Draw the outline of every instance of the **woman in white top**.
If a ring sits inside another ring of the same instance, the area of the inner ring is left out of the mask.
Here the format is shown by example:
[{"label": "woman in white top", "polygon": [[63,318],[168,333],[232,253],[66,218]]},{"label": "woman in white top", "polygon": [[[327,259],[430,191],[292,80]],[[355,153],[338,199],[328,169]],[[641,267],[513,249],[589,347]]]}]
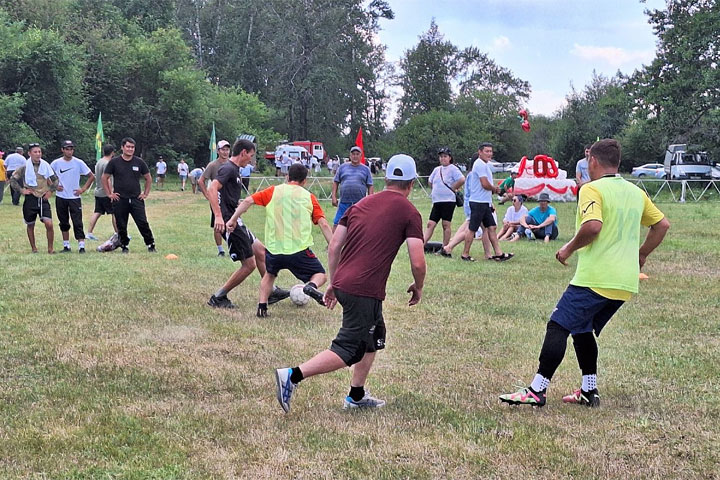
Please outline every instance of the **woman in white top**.
[{"label": "woman in white top", "polygon": [[440,165],[434,169],[429,177],[428,181],[432,189],[431,194],[433,205],[424,236],[425,244],[429,241],[438,222],[442,220],[443,237],[442,246],[448,245],[451,235],[451,224],[456,204],[456,191],[465,184],[465,179],[458,167],[454,165],[450,147],[441,147],[438,151]]},{"label": "woman in white top", "polygon": [[516,232],[517,228],[520,224],[520,220],[524,218],[528,213],[528,209],[523,205],[525,198],[523,195],[513,195],[512,200],[512,206],[508,208],[503,221],[503,228],[498,234],[498,239],[514,241],[519,238]]}]

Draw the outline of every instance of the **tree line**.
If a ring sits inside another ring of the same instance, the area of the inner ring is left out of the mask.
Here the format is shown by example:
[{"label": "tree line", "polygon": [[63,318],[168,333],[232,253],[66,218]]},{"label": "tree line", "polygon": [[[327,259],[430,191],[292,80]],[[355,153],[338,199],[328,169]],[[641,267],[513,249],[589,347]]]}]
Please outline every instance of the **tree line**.
[{"label": "tree line", "polygon": [[[102,112],[106,137],[115,142],[128,135],[137,139],[139,152],[150,159],[159,153],[175,160],[184,155],[191,165],[207,162],[209,134],[214,122],[219,138],[231,139],[242,132],[257,135],[261,151],[284,139],[319,139],[332,154],[346,152],[362,125],[367,153],[386,157],[401,150],[415,156],[424,174],[436,163],[436,149],[443,144],[452,147],[457,161],[466,161],[475,152],[480,139],[494,142],[498,161],[517,161],[522,155],[550,154],[566,169],[582,156],[584,145],[598,137],[616,137],[623,143],[626,167],[659,159],[668,143],[697,143],[713,154],[720,153],[717,38],[720,34],[720,13],[714,0],[673,0],[663,9],[646,12],[659,41],[655,60],[632,75],[596,76],[582,89],[569,92],[566,105],[552,116],[531,115],[532,132],[523,132],[516,115],[530,97],[531,85],[474,47],[462,49],[445,40],[434,20],[396,66],[386,62],[385,47],[377,42],[380,20],[394,18],[390,4],[383,0],[155,0],[0,0],[0,149],[39,140],[49,156],[59,154],[59,141],[71,137],[86,160],[94,158],[95,119]],[[391,87],[402,88],[394,124],[389,125]]]}]

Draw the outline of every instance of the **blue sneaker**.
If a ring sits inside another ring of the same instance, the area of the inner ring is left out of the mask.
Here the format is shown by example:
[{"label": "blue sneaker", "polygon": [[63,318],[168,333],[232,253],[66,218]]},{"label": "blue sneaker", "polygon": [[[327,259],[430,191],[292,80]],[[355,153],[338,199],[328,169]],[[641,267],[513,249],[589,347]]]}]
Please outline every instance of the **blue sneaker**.
[{"label": "blue sneaker", "polygon": [[296,385],[289,380],[292,372],[292,368],[280,368],[275,371],[277,386],[277,398],[280,405],[286,413],[290,411],[290,402],[293,391]]},{"label": "blue sneaker", "polygon": [[383,400],[372,397],[368,391],[366,391],[364,396],[361,400],[357,401],[353,400],[350,396],[346,396],[343,407],[344,409],[365,408],[378,408],[382,407],[387,403]]},{"label": "blue sneaker", "polygon": [[91,240],[97,241],[99,239],[93,233],[89,233],[86,235],[86,239]]}]

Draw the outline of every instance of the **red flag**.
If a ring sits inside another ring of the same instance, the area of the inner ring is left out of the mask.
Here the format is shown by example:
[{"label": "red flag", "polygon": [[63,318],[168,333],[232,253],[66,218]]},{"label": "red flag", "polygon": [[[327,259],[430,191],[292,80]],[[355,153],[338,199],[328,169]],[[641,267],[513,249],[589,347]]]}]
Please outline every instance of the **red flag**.
[{"label": "red flag", "polygon": [[366,164],[363,141],[362,127],[360,127],[356,138],[355,145],[359,147],[361,150],[361,162],[362,164]]}]

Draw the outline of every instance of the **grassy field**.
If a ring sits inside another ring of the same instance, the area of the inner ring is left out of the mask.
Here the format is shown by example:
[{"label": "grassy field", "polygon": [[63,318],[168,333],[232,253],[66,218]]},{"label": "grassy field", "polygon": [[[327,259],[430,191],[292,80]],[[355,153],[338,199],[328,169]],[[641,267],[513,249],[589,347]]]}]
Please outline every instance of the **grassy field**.
[{"label": "grassy field", "polygon": [[[545,409],[502,406],[496,396],[533,377],[547,318],[575,270],[554,261],[554,251],[572,235],[574,204],[558,204],[561,234],[556,244],[520,242],[508,247],[517,257],[505,263],[427,257],[428,275],[422,304],[409,309],[405,290],[411,281],[406,250],[401,250],[391,275],[384,309],[388,328],[388,348],[379,355],[366,387],[389,403],[379,412],[346,412],[341,405],[349,384],[348,370],[308,380],[297,389],[290,414],[284,415],[275,398],[274,367],[295,365],[328,346],[338,329],[341,312],[329,312],[314,304],[299,309],[286,301],[271,307],[271,318],[254,317],[259,277],[255,274],[229,297],[241,307],[235,311],[217,311],[206,306],[207,299],[235,268],[227,258],[216,258],[205,199],[168,186],[148,199],[148,213],[160,254],[148,254],[131,221],[131,255],[90,253],[64,255],[30,254],[19,207],[10,206],[9,194],[0,206],[0,376],[0,478],[102,479],[307,478],[720,478],[720,304],[719,203],[658,204],[673,224],[667,240],[649,260],[640,294],[622,308],[600,338],[599,383],[603,406],[595,410],[562,404],[561,397],[579,385],[580,376],[571,346],[550,388]],[[246,221],[262,237],[263,210],[254,206]],[[104,238],[112,232],[108,218],[102,218],[95,233]],[[317,230],[315,251],[326,265],[325,243]],[[419,194],[414,200],[426,220],[431,205]],[[278,284],[287,287],[297,282],[284,271]],[[92,209],[92,196],[84,197],[86,224]],[[45,250],[44,228],[38,227],[39,250]],[[180,256],[174,262],[163,257],[170,252]],[[472,254],[482,257],[477,241]],[[56,249],[62,247],[56,225]]]}]

